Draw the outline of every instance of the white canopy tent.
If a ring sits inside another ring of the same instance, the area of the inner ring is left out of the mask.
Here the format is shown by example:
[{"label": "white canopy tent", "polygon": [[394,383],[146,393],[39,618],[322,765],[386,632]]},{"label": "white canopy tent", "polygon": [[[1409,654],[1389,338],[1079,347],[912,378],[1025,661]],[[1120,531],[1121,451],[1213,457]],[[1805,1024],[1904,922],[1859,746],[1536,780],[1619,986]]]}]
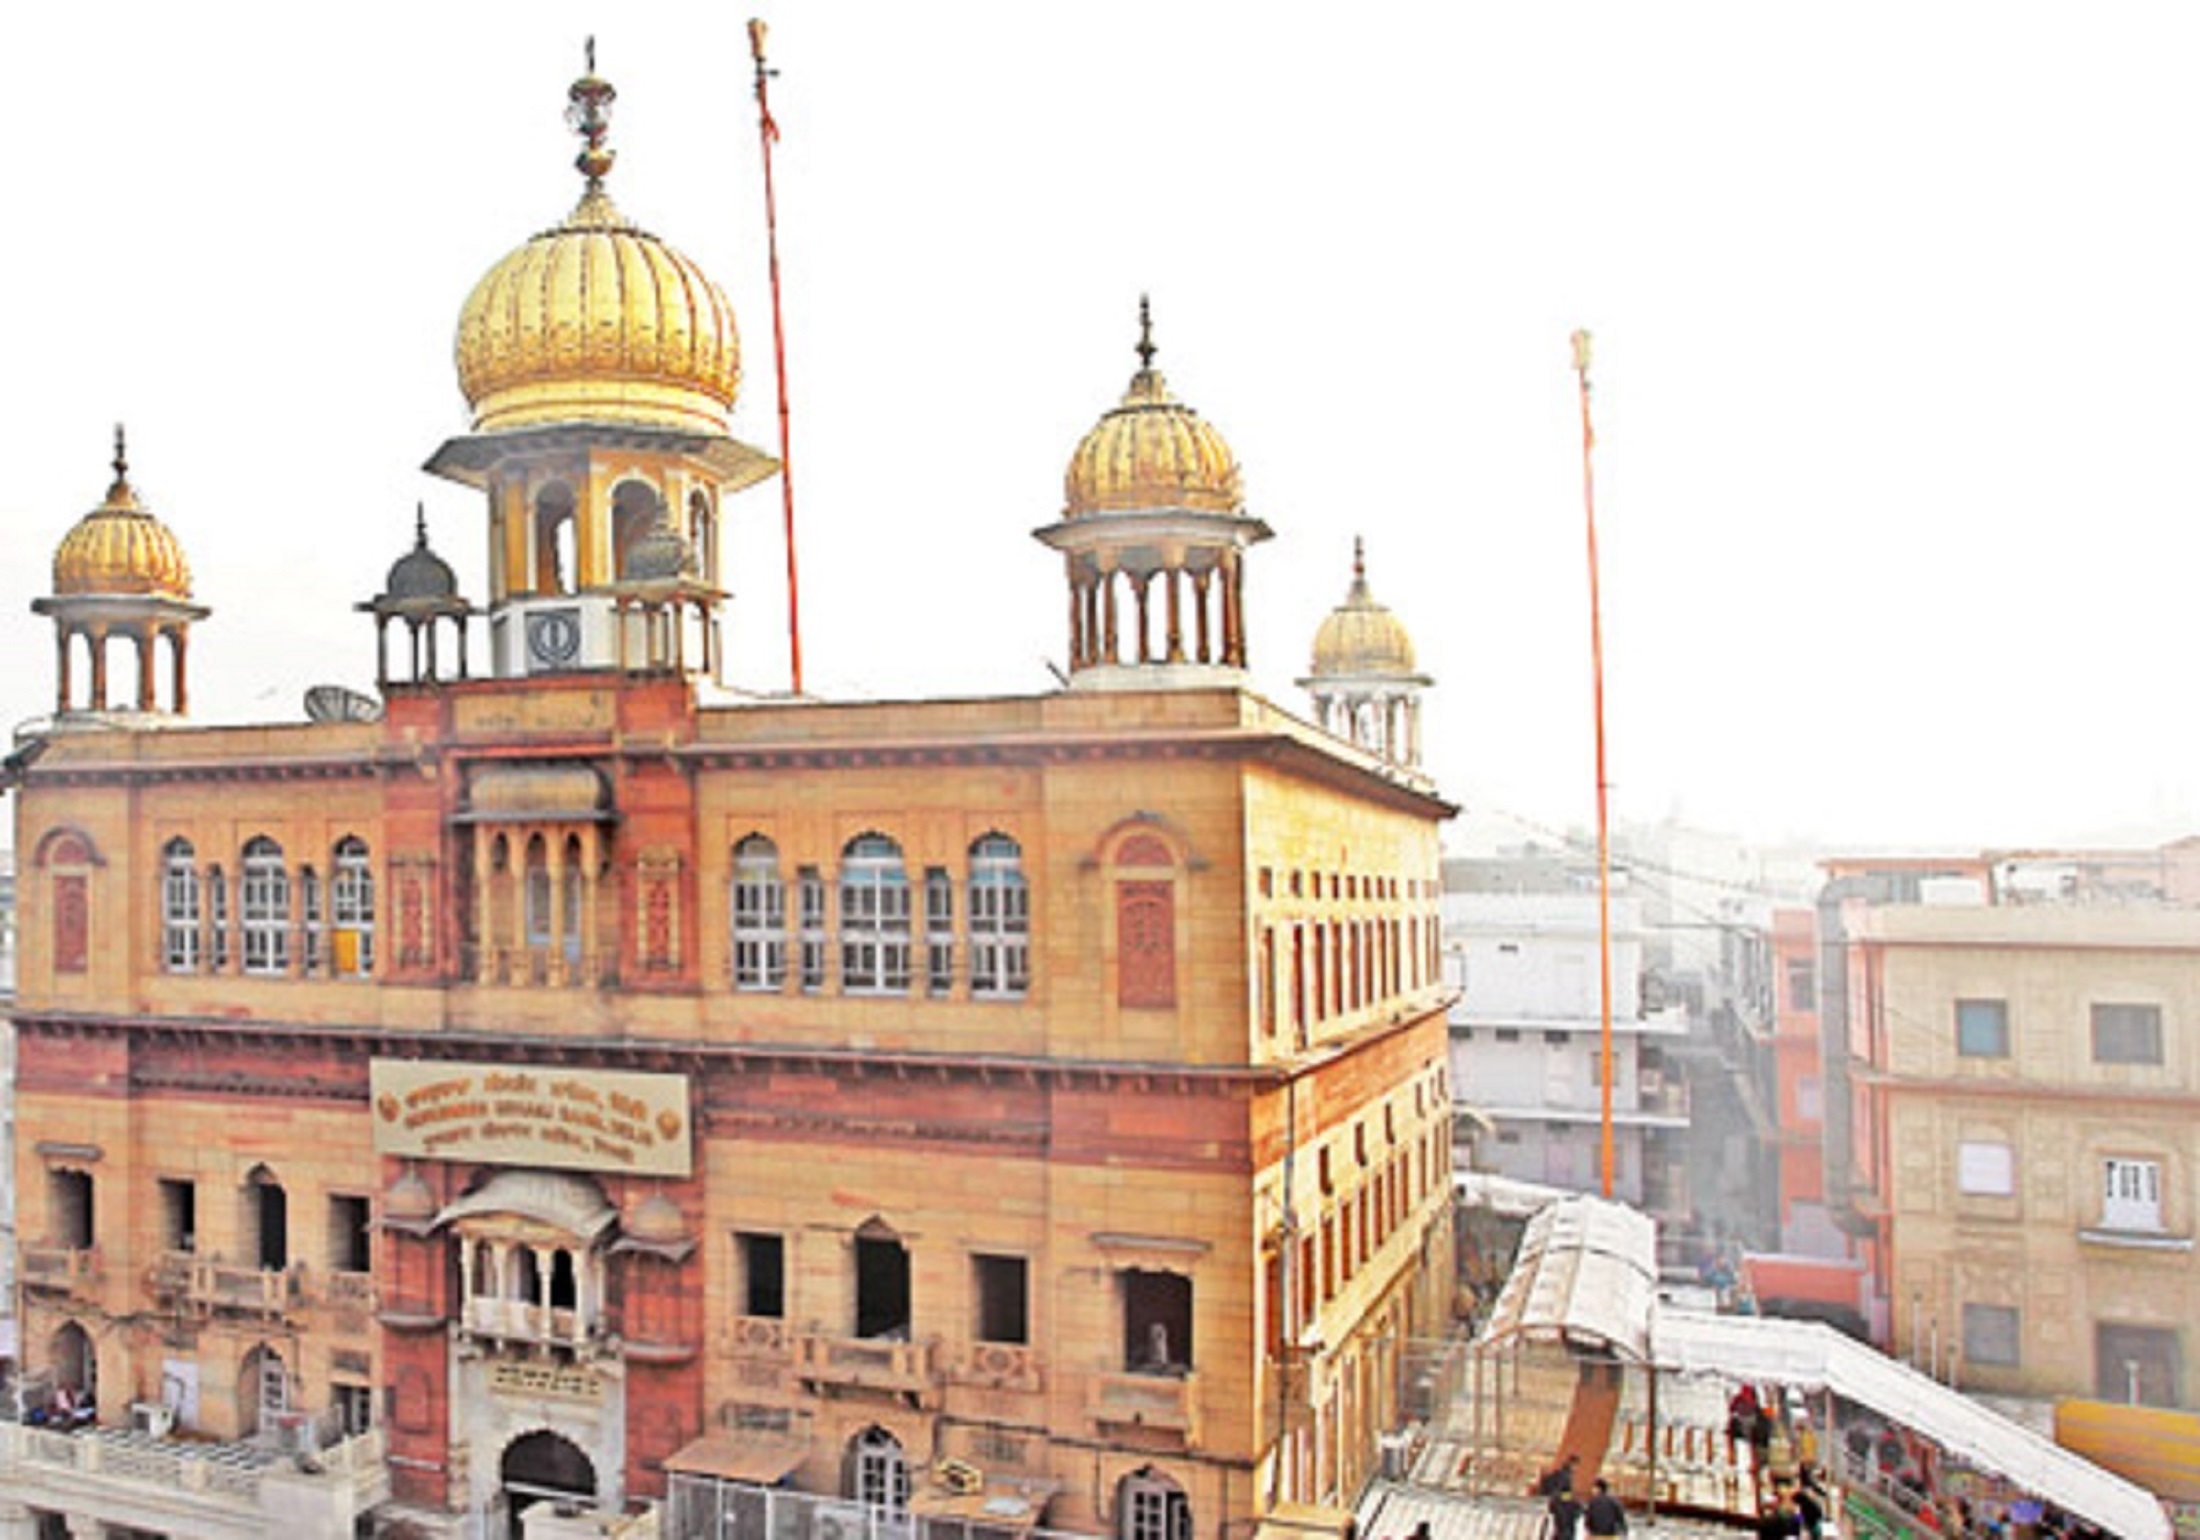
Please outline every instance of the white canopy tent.
[{"label": "white canopy tent", "polygon": [[1596,1343],[1639,1363],[1649,1358],[1649,1325],[1656,1284],[1655,1225],[1648,1217],[1624,1204],[1578,1194],[1544,1207],[1532,1217],[1523,1235],[1518,1259],[1477,1339],[1486,1347],[1522,1338]]},{"label": "white canopy tent", "polygon": [[1654,1364],[1663,1372],[1718,1375],[1729,1380],[1828,1390],[1928,1439],[1971,1466],[1998,1474],[2126,1540],[2170,1540],[2172,1528],[2159,1502],[2145,1490],[2001,1416],[1936,1381],[1819,1322],[1771,1317],[1719,1315],[1660,1307],[1651,1333]]}]

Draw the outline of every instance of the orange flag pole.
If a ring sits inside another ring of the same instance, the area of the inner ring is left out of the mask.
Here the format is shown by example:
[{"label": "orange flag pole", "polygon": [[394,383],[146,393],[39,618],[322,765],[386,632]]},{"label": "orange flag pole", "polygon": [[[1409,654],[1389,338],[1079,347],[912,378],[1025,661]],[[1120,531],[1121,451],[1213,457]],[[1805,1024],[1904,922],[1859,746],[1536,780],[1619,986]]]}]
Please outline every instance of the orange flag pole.
[{"label": "orange flag pole", "polygon": [[1599,892],[1599,945],[1601,1001],[1600,1073],[1601,1107],[1601,1192],[1606,1199],[1614,1197],[1615,1169],[1613,1088],[1614,1073],[1613,996],[1610,905],[1610,861],[1601,608],[1592,455],[1594,445],[1588,373],[1591,349],[1590,333],[1577,329],[1572,335],[1573,358],[1579,384],[1584,500],[1586,515],[1595,736],[1595,762]]},{"label": "orange flag pole", "polygon": [[804,691],[799,619],[799,596],[785,342],[779,259],[776,237],[776,208],[771,151],[780,134],[768,104],[768,79],[777,72],[767,68],[765,50],[767,27],[762,19],[750,19],[748,29],[755,70],[755,94],[758,102],[774,337],[774,355],[780,442],[791,688],[797,696]]}]

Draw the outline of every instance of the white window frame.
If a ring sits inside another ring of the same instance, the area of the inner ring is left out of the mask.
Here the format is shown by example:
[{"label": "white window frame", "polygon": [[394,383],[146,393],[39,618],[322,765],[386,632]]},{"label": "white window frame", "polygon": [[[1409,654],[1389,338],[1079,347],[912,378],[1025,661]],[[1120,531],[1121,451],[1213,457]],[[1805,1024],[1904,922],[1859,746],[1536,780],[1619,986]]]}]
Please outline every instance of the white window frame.
[{"label": "white window frame", "polygon": [[2015,1151],[2011,1143],[1995,1140],[1964,1140],[1957,1145],[1957,1186],[1960,1194],[1968,1196],[2010,1197],[2015,1195]]},{"label": "white window frame", "polygon": [[898,1516],[907,1511],[910,1485],[907,1456],[898,1440],[889,1432],[874,1427],[859,1435],[857,1442],[852,1497],[876,1509]]},{"label": "white window frame", "polygon": [[195,864],[195,851],[190,841],[179,837],[164,846],[162,886],[163,964],[166,972],[191,975],[200,971],[203,913],[201,886]]},{"label": "white window frame", "polygon": [[732,903],[734,983],[737,990],[775,992],[784,987],[787,955],[786,918],[786,885],[780,875],[777,845],[762,835],[750,835],[735,846]]},{"label": "white window frame", "polygon": [[972,845],[968,896],[971,991],[976,998],[1021,998],[1029,991],[1029,886],[1022,869],[1020,846],[1006,835],[989,834]]},{"label": "white window frame", "polygon": [[911,918],[910,888],[900,846],[885,835],[865,834],[851,841],[843,852],[840,879],[840,947],[843,991],[853,994],[904,994],[910,988]]},{"label": "white window frame", "polygon": [[281,846],[267,836],[255,836],[244,848],[241,872],[240,910],[243,935],[243,972],[259,976],[280,976],[288,972],[290,959],[291,885]]},{"label": "white window frame", "polygon": [[2108,1157],[2103,1161],[2101,1225],[2104,1229],[2135,1232],[2159,1232],[2163,1230],[2162,1161],[2124,1157]]},{"label": "white window frame", "polygon": [[209,944],[210,970],[219,973],[228,967],[230,959],[228,881],[222,869],[217,866],[210,869],[205,880],[205,892],[209,921]]},{"label": "white window frame", "polygon": [[954,883],[947,868],[934,866],[926,869],[924,887],[924,922],[927,950],[927,989],[932,995],[943,996],[952,992],[955,976],[955,939],[953,909]]},{"label": "white window frame", "polygon": [[827,886],[821,873],[815,866],[802,866],[797,872],[797,887],[800,957],[800,986],[804,993],[819,993],[826,987],[829,938],[827,907]]}]

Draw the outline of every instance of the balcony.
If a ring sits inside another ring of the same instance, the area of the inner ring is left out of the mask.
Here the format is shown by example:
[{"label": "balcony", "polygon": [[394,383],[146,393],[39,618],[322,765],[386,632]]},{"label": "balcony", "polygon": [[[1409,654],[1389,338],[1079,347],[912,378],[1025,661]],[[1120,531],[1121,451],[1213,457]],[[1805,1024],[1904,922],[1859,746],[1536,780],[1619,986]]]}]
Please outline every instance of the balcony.
[{"label": "balcony", "polygon": [[303,1304],[303,1268],[296,1263],[282,1270],[229,1262],[185,1252],[164,1252],[153,1268],[149,1281],[152,1291],[166,1302],[202,1310],[280,1319]]},{"label": "balcony", "polygon": [[25,1244],[20,1250],[20,1275],[25,1291],[75,1300],[89,1300],[103,1275],[98,1248]]},{"label": "balcony", "polygon": [[1179,1433],[1188,1448],[1198,1444],[1198,1375],[1194,1372],[1101,1371],[1092,1377],[1087,1415],[1101,1427],[1137,1427]]},{"label": "balcony", "polygon": [[936,1408],[941,1390],[937,1340],[908,1341],[882,1337],[864,1338],[834,1336],[812,1330],[796,1334],[792,1339],[793,1371],[798,1380],[817,1393],[873,1392],[905,1396],[917,1408]]},{"label": "balcony", "polygon": [[461,1318],[461,1330],[472,1337],[504,1343],[567,1348],[577,1353],[591,1348],[600,1336],[600,1326],[574,1309],[541,1305],[533,1302],[477,1296],[466,1301]]}]

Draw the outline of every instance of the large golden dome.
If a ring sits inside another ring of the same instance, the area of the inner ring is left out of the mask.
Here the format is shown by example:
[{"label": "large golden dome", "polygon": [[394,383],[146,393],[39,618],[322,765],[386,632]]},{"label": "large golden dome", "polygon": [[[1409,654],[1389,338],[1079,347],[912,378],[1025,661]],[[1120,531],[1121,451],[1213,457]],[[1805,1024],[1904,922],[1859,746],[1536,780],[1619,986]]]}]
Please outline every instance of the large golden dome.
[{"label": "large golden dome", "polygon": [[1065,475],[1065,518],[1104,513],[1176,509],[1215,514],[1239,514],[1243,505],[1241,475],[1233,454],[1218,430],[1172,396],[1161,373],[1153,368],[1149,311],[1141,300],[1141,364],[1118,407],[1106,413],[1076,447]]},{"label": "large golden dome", "polygon": [[493,266],[474,287],[461,312],[454,346],[461,388],[472,407],[476,432],[576,421],[603,422],[724,433],[740,381],[740,353],[733,311],[723,292],[691,259],[623,218],[601,186],[613,154],[602,146],[613,90],[591,71],[572,87],[573,123],[589,142],[577,163],[589,179],[582,199],[562,224],[531,239]]},{"label": "large golden dome", "polygon": [[191,577],[183,551],[174,534],[141,504],[129,482],[122,432],[116,434],[115,479],[101,505],[85,515],[63,538],[53,556],[53,594],[58,597],[97,595],[153,596],[185,601],[191,597]]},{"label": "large golden dome", "polygon": [[1415,648],[1405,627],[1386,607],[1372,599],[1366,577],[1363,545],[1355,540],[1353,580],[1345,600],[1324,619],[1314,639],[1311,671],[1312,677],[1404,677],[1416,674]]}]

